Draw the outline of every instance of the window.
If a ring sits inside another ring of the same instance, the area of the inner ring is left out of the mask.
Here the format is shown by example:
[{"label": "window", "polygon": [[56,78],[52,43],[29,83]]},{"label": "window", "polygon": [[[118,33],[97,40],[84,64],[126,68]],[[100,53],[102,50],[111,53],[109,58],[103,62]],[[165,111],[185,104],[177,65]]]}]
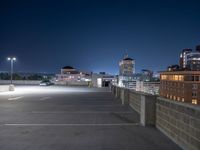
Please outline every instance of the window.
[{"label": "window", "polygon": [[176,96],[174,96],[173,99],[176,100]]},{"label": "window", "polygon": [[197,95],[197,91],[192,91],[192,97],[196,97]]},{"label": "window", "polygon": [[184,102],[184,98],[182,98],[182,102]]},{"label": "window", "polygon": [[191,76],[191,81],[195,81],[195,80],[194,76]]},{"label": "window", "polygon": [[198,88],[197,84],[192,84],[192,89],[197,89]]},{"label": "window", "polygon": [[195,105],[197,104],[197,100],[196,99],[192,99],[192,104],[196,104]]},{"label": "window", "polygon": [[177,97],[177,100],[180,101],[180,97]]},{"label": "window", "polygon": [[174,75],[174,80],[176,81],[180,80],[178,78],[180,77],[178,75]]},{"label": "window", "polygon": [[168,79],[167,78],[167,75],[161,75],[161,79],[164,80]]},{"label": "window", "polygon": [[184,79],[183,75],[179,75],[179,77],[178,75],[179,81],[183,81]]},{"label": "window", "polygon": [[195,76],[195,81],[199,81],[199,76]]}]

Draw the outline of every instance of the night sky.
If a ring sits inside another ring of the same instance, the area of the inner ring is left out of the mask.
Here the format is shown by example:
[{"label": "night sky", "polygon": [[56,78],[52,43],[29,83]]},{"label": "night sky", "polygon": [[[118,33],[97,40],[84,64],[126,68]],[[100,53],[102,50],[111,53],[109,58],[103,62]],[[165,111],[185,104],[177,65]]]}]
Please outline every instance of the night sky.
[{"label": "night sky", "polygon": [[118,73],[118,63],[125,53],[136,60],[136,71],[138,72],[142,69],[151,69],[155,71],[164,70],[168,65],[178,63],[179,52],[184,48],[193,48],[200,43],[200,1],[196,0],[169,0],[165,1],[145,0],[131,1],[103,0],[68,0],[58,1],[26,0],[22,1],[18,0],[13,1],[7,0],[0,0],[0,71],[4,71],[9,70],[9,64],[6,60],[6,56],[16,56],[18,60],[15,64],[15,71],[36,72],[53,72],[58,73],[63,66],[70,65],[81,70],[98,72],[103,71],[111,73]]}]

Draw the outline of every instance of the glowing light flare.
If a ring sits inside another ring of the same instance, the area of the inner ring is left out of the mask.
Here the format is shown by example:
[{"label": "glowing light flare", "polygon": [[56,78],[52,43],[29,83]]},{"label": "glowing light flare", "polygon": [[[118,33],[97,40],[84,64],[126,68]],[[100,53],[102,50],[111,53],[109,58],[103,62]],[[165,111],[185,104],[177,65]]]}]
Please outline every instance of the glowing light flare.
[{"label": "glowing light flare", "polygon": [[37,86],[15,86],[15,91],[1,92],[0,91],[0,96],[2,95],[17,96],[21,95],[23,96],[27,95],[48,94],[48,95],[53,94],[69,93],[80,92],[96,92],[95,90],[86,88],[74,87],[67,87],[51,86],[46,86],[48,87],[44,86],[45,87]]}]

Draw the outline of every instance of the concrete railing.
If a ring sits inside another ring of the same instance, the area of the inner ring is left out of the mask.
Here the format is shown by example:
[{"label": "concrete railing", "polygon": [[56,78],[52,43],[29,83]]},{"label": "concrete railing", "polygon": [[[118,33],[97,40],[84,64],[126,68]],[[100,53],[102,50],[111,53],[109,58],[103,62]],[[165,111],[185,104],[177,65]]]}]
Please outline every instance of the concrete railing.
[{"label": "concrete railing", "polygon": [[9,85],[0,85],[0,92],[10,91],[9,90]]},{"label": "concrete railing", "polygon": [[132,91],[128,89],[123,88],[115,86],[111,86],[111,90],[113,94],[114,94],[116,98],[120,99],[122,103],[122,105],[130,105],[134,110],[140,114],[140,123],[144,126],[151,125],[155,125],[155,110],[156,104],[155,106],[156,96],[150,95],[140,92]]},{"label": "concrete railing", "polygon": [[60,85],[73,86],[88,86],[88,82],[84,81],[56,81],[55,83],[56,85]]},{"label": "concrete railing", "polygon": [[0,85],[0,92],[13,91],[14,91],[14,85]]},{"label": "concrete railing", "polygon": [[[38,84],[42,81],[34,80],[13,80],[13,82],[11,83],[18,85],[40,85]],[[10,80],[0,80],[0,84],[5,85],[6,84],[10,84]]]},{"label": "concrete railing", "polygon": [[123,105],[127,104],[131,106],[136,112],[140,114],[140,121],[141,125],[145,126],[150,125],[154,125],[162,132],[181,147],[185,150],[200,150],[200,107],[189,104],[174,101],[158,97],[140,92],[133,91],[123,88],[115,86],[111,86],[111,92],[114,94],[116,98],[120,99]]},{"label": "concrete railing", "polygon": [[194,106],[189,104],[177,102],[159,97],[157,100],[156,107],[156,127],[170,138],[181,147],[186,150],[200,150],[200,107],[198,106]]}]

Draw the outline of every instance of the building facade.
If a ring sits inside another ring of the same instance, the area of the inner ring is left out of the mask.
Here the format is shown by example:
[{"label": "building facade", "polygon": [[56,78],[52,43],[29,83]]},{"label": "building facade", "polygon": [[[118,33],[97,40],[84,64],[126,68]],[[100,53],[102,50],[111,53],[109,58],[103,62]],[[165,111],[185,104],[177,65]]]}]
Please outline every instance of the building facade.
[{"label": "building facade", "polygon": [[119,69],[118,84],[120,87],[124,87],[129,88],[133,81],[134,81],[133,76],[135,72],[135,61],[131,58],[127,56],[129,55],[125,55],[123,59],[119,62]]},{"label": "building facade", "polygon": [[101,73],[92,73],[91,79],[92,83],[92,86],[95,87],[109,87],[112,82],[113,85],[116,81],[114,80],[116,80],[115,76],[104,72],[99,72]]},{"label": "building facade", "polygon": [[187,61],[186,66],[187,70],[193,70],[200,71],[200,52],[191,52],[193,53],[188,53],[186,56],[186,63]]},{"label": "building facade", "polygon": [[192,70],[192,71],[196,70],[200,70],[200,45],[199,45],[197,46],[196,47],[196,51],[192,51],[192,49],[183,49],[180,55],[179,63],[180,69],[181,70]]},{"label": "building facade", "polygon": [[186,68],[187,63],[186,58],[186,56],[187,54],[192,52],[192,49],[186,48],[188,49],[183,49],[180,55],[179,63],[180,65],[181,70],[182,69]]},{"label": "building facade", "polygon": [[56,74],[56,83],[66,85],[87,85],[90,80],[91,82],[91,74],[89,73],[79,71],[74,68],[70,66],[66,66],[61,69],[61,73],[60,74]]},{"label": "building facade", "polygon": [[194,104],[200,104],[200,71],[166,71],[160,73],[160,96],[162,97],[176,101],[184,102]]},{"label": "building facade", "polygon": [[132,76],[135,72],[135,61],[131,58],[127,56],[129,55],[125,55],[124,58],[125,59],[122,59],[119,63],[119,75],[122,76]]}]

